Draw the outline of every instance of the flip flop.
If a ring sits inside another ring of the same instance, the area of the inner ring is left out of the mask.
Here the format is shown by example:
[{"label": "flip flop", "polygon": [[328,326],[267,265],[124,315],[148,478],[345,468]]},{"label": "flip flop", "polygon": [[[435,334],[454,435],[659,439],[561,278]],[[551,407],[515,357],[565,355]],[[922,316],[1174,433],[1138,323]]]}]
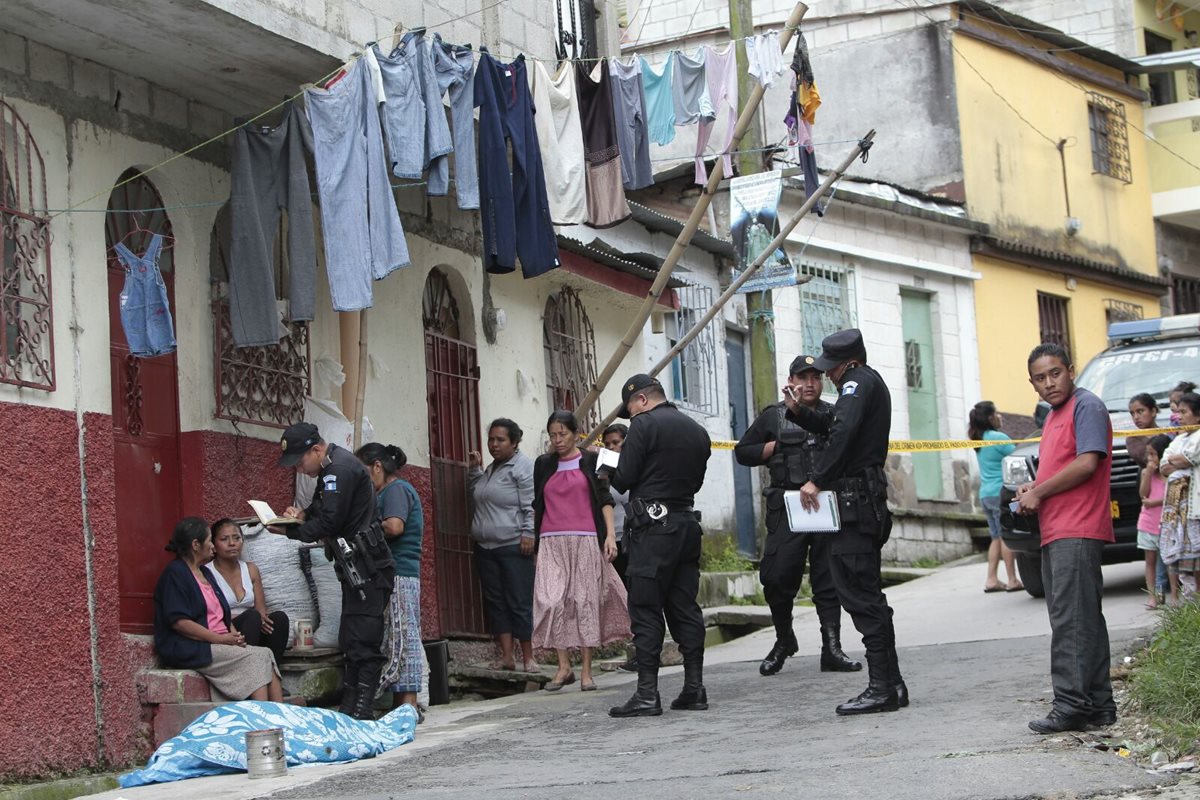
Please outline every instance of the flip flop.
[{"label": "flip flop", "polygon": [[580,690],[584,692],[592,691],[596,691],[598,687],[596,685],[594,681],[585,682],[581,681],[580,686]]},{"label": "flip flop", "polygon": [[1000,585],[992,587],[985,587],[983,591],[986,593],[993,593],[1002,592],[1006,591],[1006,587]]},{"label": "flip flop", "polygon": [[544,685],[544,689],[551,692],[561,690],[564,686],[569,685],[575,682],[576,678],[573,673],[569,673],[561,682],[555,681],[551,681]]},{"label": "flip flop", "polygon": [[1014,587],[1009,585],[1005,590],[1007,592],[1015,592],[1024,591],[1025,587],[1023,585],[1019,585]]}]

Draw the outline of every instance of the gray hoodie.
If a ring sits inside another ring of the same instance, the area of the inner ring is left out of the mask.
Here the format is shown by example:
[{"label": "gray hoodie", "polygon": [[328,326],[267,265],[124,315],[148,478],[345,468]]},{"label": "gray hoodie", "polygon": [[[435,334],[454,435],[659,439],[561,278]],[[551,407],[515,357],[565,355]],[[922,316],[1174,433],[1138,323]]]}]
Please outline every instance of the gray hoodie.
[{"label": "gray hoodie", "polygon": [[481,547],[489,549],[519,544],[522,536],[534,537],[534,511],[532,505],[534,496],[533,475],[533,462],[519,450],[506,462],[493,462],[485,469],[473,466],[468,473],[474,502],[474,511],[471,529],[472,536]]}]

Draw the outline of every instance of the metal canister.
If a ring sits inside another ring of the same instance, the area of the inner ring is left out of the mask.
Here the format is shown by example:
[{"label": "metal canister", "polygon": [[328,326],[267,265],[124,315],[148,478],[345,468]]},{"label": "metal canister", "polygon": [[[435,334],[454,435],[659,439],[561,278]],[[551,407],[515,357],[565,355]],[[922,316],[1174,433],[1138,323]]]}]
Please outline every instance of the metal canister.
[{"label": "metal canister", "polygon": [[293,649],[297,649],[302,650],[314,648],[314,634],[312,620],[302,618],[295,621],[295,638]]},{"label": "metal canister", "polygon": [[279,777],[287,774],[287,769],[283,730],[279,728],[251,731],[245,733],[246,763],[248,778],[253,779]]}]

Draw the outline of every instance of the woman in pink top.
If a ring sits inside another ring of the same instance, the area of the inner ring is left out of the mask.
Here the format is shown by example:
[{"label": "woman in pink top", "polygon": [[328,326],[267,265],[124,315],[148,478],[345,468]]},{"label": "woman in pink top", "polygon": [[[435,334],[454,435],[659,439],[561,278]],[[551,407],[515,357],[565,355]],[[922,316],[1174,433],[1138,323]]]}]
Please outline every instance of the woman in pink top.
[{"label": "woman in pink top", "polygon": [[1140,477],[1140,492],[1142,508],[1137,525],[1137,546],[1145,553],[1145,575],[1149,599],[1146,605],[1147,610],[1158,608],[1159,598],[1156,583],[1160,528],[1166,487],[1165,481],[1159,474],[1160,462],[1171,440],[1168,436],[1160,434],[1151,438],[1144,448],[1145,465]]},{"label": "woman in pink top", "polygon": [[572,413],[558,410],[550,416],[547,427],[553,452],[540,456],[534,464],[534,491],[535,533],[539,547],[534,589],[534,646],[556,649],[559,669],[545,688],[553,692],[575,681],[570,662],[569,648],[580,647],[582,658],[581,691],[595,690],[591,668],[591,648],[630,637],[625,588],[610,563],[617,555],[612,498],[607,480],[596,475],[596,456],[578,449],[578,422]]}]

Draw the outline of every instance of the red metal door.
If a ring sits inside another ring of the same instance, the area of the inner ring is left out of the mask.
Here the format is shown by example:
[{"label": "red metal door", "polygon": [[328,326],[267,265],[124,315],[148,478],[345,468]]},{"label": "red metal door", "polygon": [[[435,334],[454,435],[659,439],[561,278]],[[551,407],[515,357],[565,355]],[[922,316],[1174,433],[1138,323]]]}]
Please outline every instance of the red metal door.
[{"label": "red metal door", "polygon": [[[182,514],[177,366],[175,353],[144,359],[130,355],[119,313],[119,299],[126,273],[111,249],[120,240],[139,257],[147,250],[153,232],[167,236],[160,262],[173,316],[176,308],[173,289],[173,253],[170,224],[161,210],[131,214],[110,211],[107,219],[111,381],[119,577],[120,630],[132,633],[150,633],[153,621],[153,591],[159,574],[172,556],[163,549]],[[163,204],[154,187],[144,177],[117,189],[110,200],[110,209],[162,208]]]},{"label": "red metal door", "polygon": [[472,345],[426,330],[425,337],[432,482],[435,510],[439,603],[444,634],[456,636],[486,636],[480,586],[475,573],[470,533],[471,507],[467,482],[467,453],[480,447],[480,432],[477,351]]}]

